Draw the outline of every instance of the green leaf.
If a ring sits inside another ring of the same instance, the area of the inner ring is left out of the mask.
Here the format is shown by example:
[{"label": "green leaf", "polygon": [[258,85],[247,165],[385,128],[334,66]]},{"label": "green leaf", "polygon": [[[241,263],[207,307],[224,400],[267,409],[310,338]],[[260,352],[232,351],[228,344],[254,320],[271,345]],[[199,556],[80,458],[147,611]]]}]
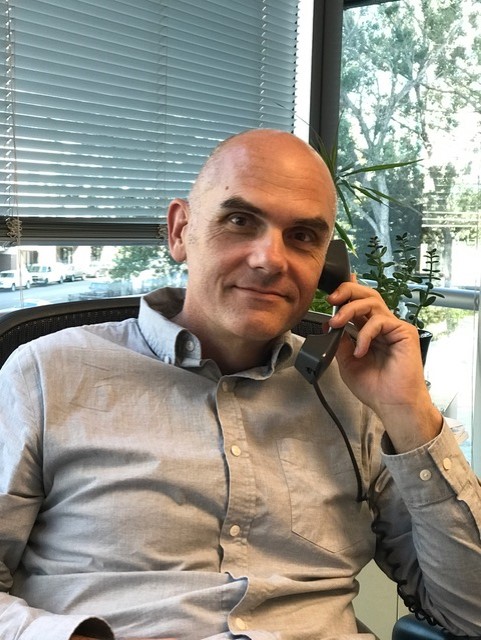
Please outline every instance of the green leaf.
[{"label": "green leaf", "polygon": [[[422,159],[416,159],[416,160],[388,163],[379,164],[375,165],[371,165],[366,167],[361,166],[356,169],[350,170],[350,166],[353,165],[348,165],[349,168],[345,174],[347,176],[351,176],[371,172],[376,172],[405,167],[411,165],[418,163],[422,161]],[[341,172],[345,172],[341,168]]]}]

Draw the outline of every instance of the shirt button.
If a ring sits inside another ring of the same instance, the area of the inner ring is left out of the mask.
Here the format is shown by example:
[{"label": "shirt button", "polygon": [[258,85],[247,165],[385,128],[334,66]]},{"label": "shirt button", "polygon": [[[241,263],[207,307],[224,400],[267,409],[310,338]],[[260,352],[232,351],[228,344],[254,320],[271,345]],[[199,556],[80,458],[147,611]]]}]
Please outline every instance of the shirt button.
[{"label": "shirt button", "polygon": [[185,344],[185,347],[187,351],[191,352],[194,350],[195,346],[193,341],[192,340],[188,340]]},{"label": "shirt button", "polygon": [[230,390],[230,386],[229,382],[225,381],[223,381],[221,386],[223,391],[226,392],[228,392]]},{"label": "shirt button", "polygon": [[432,475],[430,470],[428,469],[423,469],[420,473],[419,475],[421,479],[421,480],[426,481],[430,480]]},{"label": "shirt button", "polygon": [[232,445],[230,449],[231,452],[233,456],[237,457],[241,455],[241,451],[240,447],[236,445]]},{"label": "shirt button", "polygon": [[164,356],[163,358],[163,362],[167,364],[171,364],[172,362],[171,357],[169,356]]},{"label": "shirt button", "polygon": [[452,460],[448,457],[447,457],[443,459],[443,466],[445,470],[450,470],[452,466]]},{"label": "shirt button", "polygon": [[234,537],[238,536],[241,530],[239,525],[234,525],[230,528],[229,532],[232,537]]},{"label": "shirt button", "polygon": [[237,617],[235,620],[235,625],[237,629],[241,630],[245,630],[247,629],[247,625],[245,621],[240,617]]}]

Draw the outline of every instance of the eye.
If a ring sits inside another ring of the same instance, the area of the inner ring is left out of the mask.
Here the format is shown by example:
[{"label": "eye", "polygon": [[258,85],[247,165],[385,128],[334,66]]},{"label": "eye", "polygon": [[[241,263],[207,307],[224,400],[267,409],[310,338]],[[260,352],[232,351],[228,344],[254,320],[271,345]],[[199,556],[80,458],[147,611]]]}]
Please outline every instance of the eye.
[{"label": "eye", "polygon": [[229,217],[229,221],[236,226],[243,227],[247,226],[249,223],[248,216],[244,214],[241,214],[237,213],[235,214],[231,214]]},{"label": "eye", "polygon": [[290,235],[291,240],[297,243],[301,244],[310,243],[316,244],[320,241],[318,235],[313,229],[305,228],[296,228],[291,230]]},{"label": "eye", "polygon": [[227,219],[226,219],[230,229],[235,232],[249,233],[253,233],[257,231],[258,223],[256,217],[248,213],[240,213],[232,213],[228,215]]}]

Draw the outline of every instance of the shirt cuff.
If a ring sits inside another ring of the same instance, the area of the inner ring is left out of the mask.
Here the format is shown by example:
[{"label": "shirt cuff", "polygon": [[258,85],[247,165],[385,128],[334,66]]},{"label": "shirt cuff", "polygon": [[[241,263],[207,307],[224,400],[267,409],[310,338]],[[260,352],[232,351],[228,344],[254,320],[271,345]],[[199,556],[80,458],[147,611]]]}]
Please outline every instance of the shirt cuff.
[{"label": "shirt cuff", "polygon": [[459,497],[466,492],[466,487],[473,482],[474,475],[451,430],[445,420],[441,432],[432,440],[424,445],[409,452],[394,454],[382,453],[383,460],[402,496],[407,505],[413,507],[420,507],[449,499],[455,496]]}]

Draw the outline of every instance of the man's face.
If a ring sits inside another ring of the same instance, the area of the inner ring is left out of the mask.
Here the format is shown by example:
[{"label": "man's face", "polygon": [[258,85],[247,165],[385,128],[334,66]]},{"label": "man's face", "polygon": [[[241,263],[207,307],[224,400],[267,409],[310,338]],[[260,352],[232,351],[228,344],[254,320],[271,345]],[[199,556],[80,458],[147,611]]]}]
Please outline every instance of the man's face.
[{"label": "man's face", "polygon": [[192,330],[202,326],[203,331],[215,332],[221,339],[251,342],[267,342],[291,327],[302,317],[309,306],[315,291],[334,224],[334,194],[327,173],[320,173],[319,166],[309,154],[286,152],[279,140],[279,149],[270,143],[269,149],[239,147],[225,151],[215,173],[204,178],[203,185],[189,205],[178,201],[172,217],[186,217],[181,232],[182,253],[173,256],[187,260],[189,275],[183,318]]}]

